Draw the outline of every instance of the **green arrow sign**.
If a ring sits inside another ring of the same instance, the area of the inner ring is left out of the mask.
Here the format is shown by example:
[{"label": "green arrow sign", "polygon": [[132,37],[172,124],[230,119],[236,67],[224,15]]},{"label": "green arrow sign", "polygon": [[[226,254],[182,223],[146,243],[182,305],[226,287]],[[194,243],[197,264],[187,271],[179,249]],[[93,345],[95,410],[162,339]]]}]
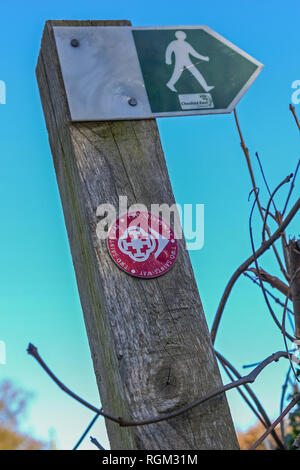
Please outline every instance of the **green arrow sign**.
[{"label": "green arrow sign", "polygon": [[[230,113],[260,72],[263,65],[206,26],[131,27],[93,26],[72,27],[56,26],[54,32],[72,121],[135,119],[153,118],[167,116],[225,113]],[[79,42],[77,47],[71,46],[74,38]]]},{"label": "green arrow sign", "polygon": [[261,71],[263,65],[206,26],[178,26],[179,27],[151,28],[133,28],[132,32],[147,93],[152,113],[179,113],[199,110],[196,114],[222,113],[231,112],[237,103]]}]

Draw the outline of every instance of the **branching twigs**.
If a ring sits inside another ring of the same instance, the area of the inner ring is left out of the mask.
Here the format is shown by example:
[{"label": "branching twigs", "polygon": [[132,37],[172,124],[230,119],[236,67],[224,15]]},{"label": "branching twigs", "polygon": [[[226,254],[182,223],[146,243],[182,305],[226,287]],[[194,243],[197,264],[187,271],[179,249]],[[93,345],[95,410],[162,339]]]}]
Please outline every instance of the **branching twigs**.
[{"label": "branching twigs", "polygon": [[[257,198],[258,207],[262,220],[265,218],[263,212],[262,207],[258,198],[258,193],[254,175],[252,167],[248,148],[246,147],[244,139],[241,130],[238,119],[236,109],[234,109],[234,116],[241,142],[241,146],[246,159],[247,164],[252,184],[253,190]],[[288,281],[288,275],[284,267],[277,250],[273,244],[272,247],[275,255],[281,271]],[[270,238],[271,234],[269,227],[267,225],[265,228]]]},{"label": "branching twigs", "polygon": [[300,398],[300,393],[298,393],[290,403],[280,415],[273,423],[263,435],[253,444],[249,450],[255,450],[266,438],[276,427],[284,418],[295,405],[299,402]]},{"label": "branching twigs", "polygon": [[[244,387],[252,399],[266,424],[271,423],[266,412],[263,407],[261,403],[251,388],[248,384],[243,384]],[[229,370],[235,375],[238,380],[242,379],[241,375],[235,368],[222,354],[215,350],[215,352],[216,356],[220,362],[228,367]]]},{"label": "branching twigs", "polygon": [[[250,409],[256,417],[263,425],[267,430],[268,427],[262,417],[255,408],[241,388],[242,387],[236,387],[237,392],[238,392]],[[224,370],[229,378],[233,383],[234,379],[234,378],[229,369],[224,362],[220,359],[220,362]]]},{"label": "branching twigs", "polygon": [[[260,401],[248,383],[242,385],[252,399],[260,415],[259,419],[266,429],[267,429],[271,426],[271,422],[265,410]],[[242,379],[242,377],[238,371],[235,368],[225,357],[215,350],[215,354],[222,365],[227,367],[236,377],[238,379]],[[284,446],[274,429],[271,434],[280,449],[284,449]],[[253,411],[252,407],[250,406],[251,410]],[[249,407],[248,401],[246,402]],[[258,415],[255,413],[256,417]]]},{"label": "branching twigs", "polygon": [[[284,303],[271,292],[265,288],[266,293],[279,305],[283,307],[284,307]],[[255,278],[251,276],[246,272],[243,272],[244,276],[248,278],[255,284],[260,287],[260,285],[258,281]],[[291,309],[287,308],[287,312],[289,312],[292,316],[294,312]],[[249,270],[250,272],[250,269]]]},{"label": "branching twigs", "polygon": [[[299,159],[294,173],[294,177],[288,194],[287,199],[285,203],[284,208],[282,212],[282,218],[284,215],[286,210],[292,193],[295,185],[295,182],[300,165],[300,159]],[[290,104],[289,108],[292,113],[296,123],[299,131],[300,131],[300,124],[297,116],[295,111],[295,107],[291,104]]]},{"label": "branching twigs", "polygon": [[218,308],[213,324],[211,331],[211,337],[213,342],[215,341],[217,332],[224,309],[229,296],[234,285],[237,280],[243,272],[245,272],[255,259],[257,259],[270,248],[271,245],[279,238],[291,221],[299,209],[300,207],[300,198],[299,198],[286,217],[282,223],[277,229],[274,233],[266,242],[262,244],[260,248],[243,263],[240,266],[234,273],[230,279],[226,287],[220,302]]},{"label": "branching twigs", "polygon": [[[292,174],[290,175],[278,185],[276,189],[271,193],[269,186],[265,177],[261,162],[257,152],[256,151],[256,156],[259,164],[262,175],[270,197],[268,204],[266,209],[262,208],[265,213],[262,234],[262,240],[265,240],[265,229],[267,222],[268,216],[272,217],[279,226],[282,222],[282,219],[290,197],[292,193],[298,169],[298,166],[297,166],[287,199],[286,203],[284,207],[283,214],[278,211],[274,201],[274,197],[275,195],[282,185],[290,181]],[[286,253],[286,244],[287,246],[285,232],[283,232],[281,237],[282,243],[283,252],[286,266],[286,272],[288,276],[285,277],[288,278],[289,274],[289,268],[288,261]],[[274,216],[270,211],[270,206],[272,202],[275,212]]]},{"label": "branching twigs", "polygon": [[266,209],[265,215],[263,221],[262,237],[263,243],[265,240],[265,233],[267,225],[267,219],[269,214],[270,206],[273,200],[275,195],[280,188],[285,184],[289,183],[291,179],[293,176],[293,174],[290,174],[278,185],[272,193],[269,199]]},{"label": "branching twigs", "polygon": [[[289,286],[275,276],[273,276],[261,268],[259,268],[258,272],[256,268],[250,268],[247,270],[253,273],[258,277],[259,275],[263,281],[267,283],[280,292],[285,296],[289,295],[288,294]],[[290,298],[291,300],[291,296],[290,294]]]},{"label": "branching twigs", "polygon": [[225,392],[248,383],[253,383],[259,375],[267,366],[273,362],[277,362],[282,357],[286,358],[290,355],[285,351],[280,351],[271,355],[259,364],[252,372],[238,380],[228,384],[213,391],[185,406],[169,413],[141,420],[132,421],[126,420],[121,417],[116,417],[102,410],[97,408],[73,392],[61,382],[49,368],[39,354],[37,348],[30,343],[26,351],[33,357],[34,357],[41,366],[50,377],[59,387],[62,390],[77,401],[94,412],[124,427],[147,425],[167,420],[178,416],[196,407]]},{"label": "branching twigs", "polygon": [[[282,307],[286,306],[285,305],[280,299],[275,296],[266,288],[265,287],[265,291],[267,295],[273,299],[276,303]],[[293,332],[295,329],[293,321],[291,317],[295,313],[290,309],[288,308],[286,309],[289,314],[288,318],[289,318],[291,328],[292,328]],[[244,276],[248,277],[251,281],[259,287],[260,287],[260,283],[254,278],[250,276],[247,272],[244,273]]]},{"label": "branching twigs", "polygon": [[[268,213],[268,217],[269,215],[274,221],[278,223],[277,216],[276,214],[276,216],[269,211]],[[262,208],[263,212],[266,212],[266,210],[263,206]],[[278,225],[280,225],[279,223]],[[278,215],[278,212],[277,213]]]},{"label": "branching twigs", "polygon": [[257,203],[258,199],[258,193],[256,193],[257,195],[254,202],[250,213],[249,222],[249,228],[251,243],[256,270],[258,274],[258,277],[260,285],[266,304],[273,319],[275,323],[282,332],[284,334],[285,338],[286,336],[293,339],[285,330],[280,323],[277,318],[272,308],[265,290],[265,288],[260,275],[260,272],[259,268],[255,254],[255,249],[253,236],[252,229],[252,218],[255,206]]}]

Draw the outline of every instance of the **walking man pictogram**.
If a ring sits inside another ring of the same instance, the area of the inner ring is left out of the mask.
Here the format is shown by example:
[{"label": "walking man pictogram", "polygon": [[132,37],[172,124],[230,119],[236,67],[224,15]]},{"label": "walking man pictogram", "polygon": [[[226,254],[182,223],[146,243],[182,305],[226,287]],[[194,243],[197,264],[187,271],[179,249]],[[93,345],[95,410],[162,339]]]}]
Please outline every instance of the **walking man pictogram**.
[{"label": "walking man pictogram", "polygon": [[202,75],[192,62],[190,58],[190,55],[194,57],[207,62],[209,61],[209,57],[200,55],[189,43],[185,41],[186,37],[186,33],[183,31],[176,31],[175,35],[177,39],[171,42],[168,46],[166,50],[165,59],[167,65],[172,65],[172,54],[174,53],[175,57],[175,61],[174,70],[172,75],[170,79],[166,85],[171,91],[178,92],[174,86],[181,76],[184,70],[185,69],[189,70],[207,93],[215,87],[213,86],[209,86]]}]

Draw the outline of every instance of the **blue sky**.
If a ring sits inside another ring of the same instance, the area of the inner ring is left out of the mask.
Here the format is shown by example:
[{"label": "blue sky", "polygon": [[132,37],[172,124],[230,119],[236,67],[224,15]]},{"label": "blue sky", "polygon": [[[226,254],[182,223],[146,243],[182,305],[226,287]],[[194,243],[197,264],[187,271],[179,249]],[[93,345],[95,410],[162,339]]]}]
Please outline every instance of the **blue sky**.
[{"label": "blue sky", "polygon": [[[268,180],[273,189],[294,168],[300,155],[299,134],[288,108],[291,98],[293,81],[300,79],[299,60],[299,2],[292,0],[284,4],[278,0],[236,0],[204,2],[191,0],[183,5],[182,1],[125,1],[105,2],[86,0],[40,2],[31,0],[25,2],[17,1],[1,5],[0,26],[0,78],[7,84],[7,105],[0,105],[0,208],[1,220],[0,243],[0,339],[7,344],[7,365],[0,365],[0,379],[9,378],[35,393],[26,425],[36,435],[46,439],[50,429],[55,429],[59,448],[71,449],[92,415],[59,391],[38,366],[24,351],[31,340],[60,377],[79,394],[96,404],[99,400],[89,351],[51,155],[35,77],[35,67],[44,24],[47,19],[130,19],[135,26],[206,24],[264,64],[265,68],[238,105],[238,115],[252,158],[257,150],[260,154]],[[251,252],[248,229],[250,181],[232,115],[158,119],[158,124],[175,195],[178,203],[205,203],[205,245],[201,251],[190,253],[207,320],[210,325],[227,281],[235,269]],[[234,289],[225,311],[216,345],[237,367],[259,361],[272,352],[283,348],[282,338],[270,319],[258,288],[242,278]],[[263,373],[254,387],[272,417],[276,417],[283,378],[287,366],[284,362],[272,366]],[[256,421],[234,391],[228,395],[235,422],[241,429]],[[93,432],[104,445],[108,446],[103,423],[100,418]],[[299,234],[299,215],[286,231],[289,235]],[[263,265],[275,273],[277,268],[269,251]],[[256,214],[257,243],[261,229],[259,219]],[[285,187],[277,200],[279,205],[287,191]],[[256,179],[264,195],[261,177]],[[298,182],[294,195],[300,195]],[[82,448],[91,448],[88,440]],[[258,168],[254,159],[254,166],[258,175]]]}]

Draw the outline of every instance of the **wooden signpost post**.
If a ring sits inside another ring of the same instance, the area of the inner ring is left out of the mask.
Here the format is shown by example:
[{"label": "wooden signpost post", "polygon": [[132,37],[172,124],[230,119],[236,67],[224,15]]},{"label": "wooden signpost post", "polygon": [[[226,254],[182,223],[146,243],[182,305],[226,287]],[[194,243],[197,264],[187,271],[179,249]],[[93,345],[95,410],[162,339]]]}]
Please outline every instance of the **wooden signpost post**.
[{"label": "wooden signpost post", "polygon": [[[189,256],[183,240],[178,240],[178,255],[173,267],[161,277],[145,279],[130,276],[118,267],[109,254],[106,240],[98,240],[96,233],[97,222],[96,209],[102,203],[118,204],[119,195],[127,196],[129,205],[139,202],[150,208],[150,204],[175,203],[155,119],[72,123],[53,29],[57,26],[73,27],[96,26],[129,26],[129,21],[48,21],[45,26],[37,68],[37,77],[63,208],[86,327],[103,409],[116,416],[134,420],[145,419],[176,410],[222,385],[220,375],[210,339]],[[148,425],[127,428],[106,420],[107,429],[112,449],[237,449],[238,445],[226,397],[222,394],[210,401],[174,418]]]}]

